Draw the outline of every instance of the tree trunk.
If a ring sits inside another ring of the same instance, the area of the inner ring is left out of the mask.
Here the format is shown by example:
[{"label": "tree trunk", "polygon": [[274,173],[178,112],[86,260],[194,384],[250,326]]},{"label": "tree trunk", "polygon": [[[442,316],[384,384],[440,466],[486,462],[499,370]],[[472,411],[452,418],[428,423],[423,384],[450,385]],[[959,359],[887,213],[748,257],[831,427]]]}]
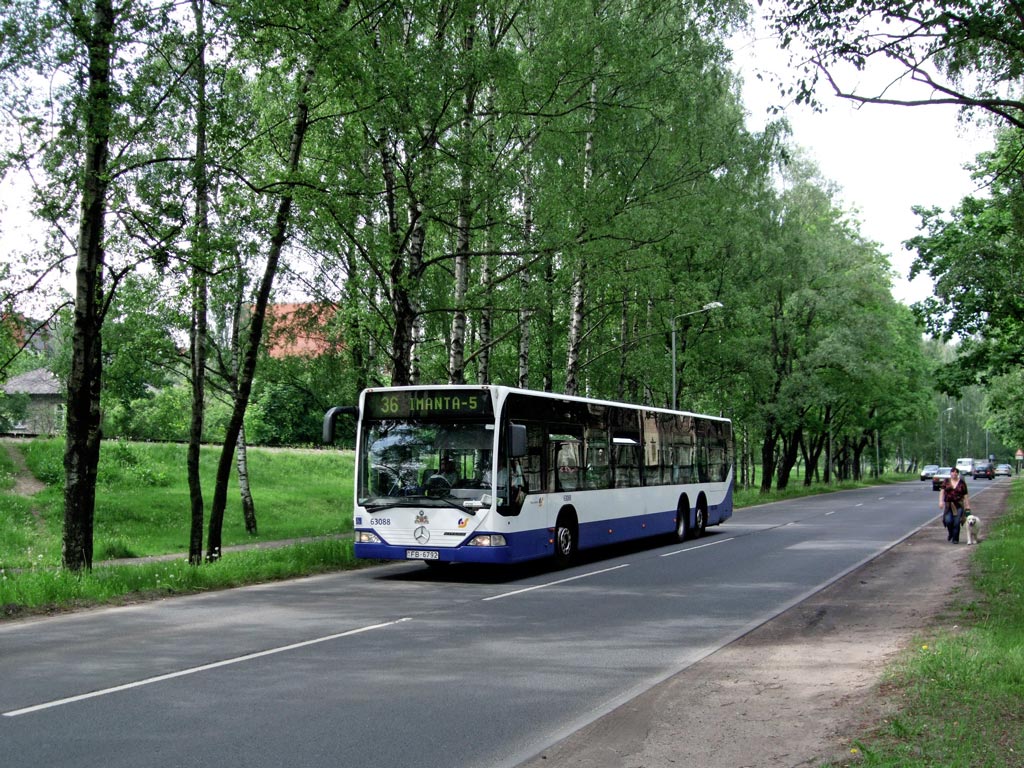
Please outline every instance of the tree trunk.
[{"label": "tree trunk", "polygon": [[237,474],[239,486],[239,490],[246,531],[250,536],[256,536],[258,531],[253,498],[251,492],[247,460],[247,445],[245,435],[244,422],[239,434],[236,455]]},{"label": "tree trunk", "polygon": [[[530,302],[523,300],[518,311],[519,330],[518,345],[518,368],[517,383],[520,388],[529,388],[531,334],[530,323],[532,316],[532,311],[529,307]],[[526,191],[524,197],[524,212],[523,235],[524,246],[527,253],[532,253],[533,237],[533,203],[532,174],[528,166],[526,177]],[[527,298],[530,294],[530,271],[521,265],[519,277],[520,295]]]},{"label": "tree trunk", "polygon": [[778,438],[778,434],[773,423],[770,422],[765,428],[761,451],[762,475],[760,490],[761,493],[767,493],[771,491],[773,478],[775,473],[776,455],[776,447]]},{"label": "tree trunk", "polygon": [[555,304],[554,289],[554,254],[548,250],[545,255],[545,281],[544,290],[545,294],[544,331],[544,352],[542,378],[542,389],[546,392],[553,392],[553,386],[555,351],[555,331],[554,308]]},{"label": "tree trunk", "polygon": [[67,406],[67,434],[64,455],[65,486],[62,561],[65,568],[76,571],[92,568],[96,482],[101,440],[100,398],[102,373],[102,351],[104,235],[108,182],[107,170],[112,109],[111,68],[114,34],[114,12],[110,0],[96,0],[87,29],[88,77],[83,134],[85,145],[80,223],[78,235],[75,300],[71,366],[68,381]]},{"label": "tree trunk", "polygon": [[[461,126],[459,167],[460,185],[456,230],[455,267],[455,293],[449,352],[449,384],[465,384],[465,351],[467,322],[466,301],[469,277],[469,250],[470,244],[472,177],[472,132],[477,86],[474,78],[470,77],[465,85]],[[470,18],[462,46],[467,57],[472,55],[476,32],[476,18]]]},{"label": "tree trunk", "polygon": [[423,276],[423,253],[425,234],[421,206],[413,204],[410,209],[411,231],[407,253],[395,252],[391,273],[392,299],[392,310],[394,314],[394,331],[392,339],[392,384],[396,386],[413,383],[413,350],[415,338],[415,325],[418,315],[411,289]]},{"label": "tree trunk", "polygon": [[192,0],[192,6],[196,29],[196,152],[195,175],[196,201],[193,264],[191,272],[192,306],[190,330],[192,400],[188,450],[186,463],[191,513],[190,522],[189,564],[198,565],[202,562],[204,507],[200,475],[200,461],[205,403],[205,385],[208,332],[208,227],[209,181],[206,164],[207,130],[205,49],[204,0]]},{"label": "tree trunk", "polygon": [[[570,303],[571,311],[567,342],[567,371],[564,393],[570,395],[577,394],[580,384],[578,379],[580,359],[584,334],[583,324],[586,295],[587,265],[586,254],[579,250],[577,254],[577,261],[570,288]],[[585,193],[592,188],[595,137],[593,126],[596,121],[597,101],[597,79],[590,83],[590,99],[587,118],[587,129],[584,148],[583,173],[583,189]]]},{"label": "tree trunk", "polygon": [[[212,561],[220,558],[222,547],[222,526],[227,497],[227,489],[235,447],[241,430],[255,372],[266,312],[281,253],[286,241],[293,200],[291,187],[279,201],[267,260],[250,323],[243,361],[235,394],[233,410],[227,428],[218,466],[207,541],[207,559]],[[308,69],[299,91],[286,177],[294,178],[299,168],[303,144],[309,124],[308,92],[314,75],[313,69]]]},{"label": "tree trunk", "polygon": [[793,432],[787,435],[782,434],[783,450],[778,465],[777,490],[783,490],[788,487],[790,477],[797,460],[799,447],[802,436],[802,429],[798,428]]}]

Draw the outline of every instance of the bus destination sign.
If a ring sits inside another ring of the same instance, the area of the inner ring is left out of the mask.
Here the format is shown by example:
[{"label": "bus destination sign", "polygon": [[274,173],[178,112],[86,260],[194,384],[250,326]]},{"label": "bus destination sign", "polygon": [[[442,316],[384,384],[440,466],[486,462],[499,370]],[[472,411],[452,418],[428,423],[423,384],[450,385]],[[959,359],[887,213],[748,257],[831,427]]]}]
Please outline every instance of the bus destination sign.
[{"label": "bus destination sign", "polygon": [[367,417],[384,419],[405,418],[422,418],[483,416],[492,414],[490,393],[486,391],[425,389],[423,390],[381,391],[367,392],[365,398],[365,410]]}]

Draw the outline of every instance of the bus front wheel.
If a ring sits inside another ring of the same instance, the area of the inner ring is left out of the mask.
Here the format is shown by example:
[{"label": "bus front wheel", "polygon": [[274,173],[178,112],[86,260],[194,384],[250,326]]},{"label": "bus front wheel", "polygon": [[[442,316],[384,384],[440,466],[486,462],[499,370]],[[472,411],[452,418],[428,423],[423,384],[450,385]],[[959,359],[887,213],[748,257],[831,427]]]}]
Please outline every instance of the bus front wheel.
[{"label": "bus front wheel", "polygon": [[560,564],[567,564],[571,562],[576,554],[578,546],[578,534],[575,520],[571,515],[563,513],[558,518],[554,532],[555,558]]}]

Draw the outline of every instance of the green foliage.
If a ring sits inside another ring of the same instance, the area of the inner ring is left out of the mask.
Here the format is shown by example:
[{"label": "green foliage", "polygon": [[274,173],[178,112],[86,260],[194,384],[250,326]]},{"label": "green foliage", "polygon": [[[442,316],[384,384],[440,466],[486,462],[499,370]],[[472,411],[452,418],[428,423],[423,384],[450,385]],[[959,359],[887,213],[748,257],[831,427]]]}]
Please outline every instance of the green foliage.
[{"label": "green foliage", "polygon": [[1024,141],[1024,131],[1003,131],[995,151],[979,157],[975,173],[988,195],[964,198],[948,215],[939,210],[918,210],[925,233],[908,242],[917,252],[911,274],[927,273],[935,283],[935,295],[916,307],[933,333],[946,339],[958,336],[963,340],[958,358],[946,373],[946,389],[953,393],[973,381],[1013,371],[1024,361],[1024,297],[1018,276],[1024,261],[1024,249],[1021,244],[1024,231],[1024,192],[1016,175],[1007,175],[1004,170],[1018,160]]},{"label": "green foliage", "polygon": [[22,394],[7,394],[0,390],[0,432],[9,432],[13,426],[24,419],[28,411],[29,396]]},{"label": "green foliage", "polygon": [[[983,113],[1006,126],[1024,127],[1024,103],[1019,98],[1019,87],[1024,69],[1024,43],[1017,4],[1008,0],[951,0],[944,2],[923,0],[780,0],[770,5],[770,23],[785,45],[793,51],[795,84],[784,83],[783,90],[801,102],[819,103],[820,94],[815,92],[819,81],[826,82],[830,92],[856,101],[917,105],[931,103],[954,104]],[[877,68],[885,70],[880,90],[870,90],[871,77],[852,77],[852,73]],[[890,73],[895,67],[896,79],[923,84],[921,90],[884,88],[895,81]]]},{"label": "green foliage", "polygon": [[167,472],[153,461],[152,451],[139,450],[125,440],[111,443],[107,443],[101,455],[100,474],[102,484],[109,487],[133,486],[166,487],[170,482]]},{"label": "green foliage", "polygon": [[0,609],[13,616],[23,611],[63,609],[115,602],[124,597],[147,598],[162,597],[229,588],[358,567],[353,558],[351,541],[329,540],[296,545],[281,549],[266,549],[233,553],[214,563],[200,567],[190,566],[184,558],[171,561],[97,567],[88,573],[76,574],[66,570],[38,567],[14,574],[0,571]]},{"label": "green foliage", "polygon": [[0,493],[0,569],[11,568],[16,562],[20,563],[31,557],[32,543],[34,539],[34,527],[35,523],[31,514],[29,500],[6,493]]},{"label": "green foliage", "polygon": [[20,449],[24,455],[29,469],[35,478],[48,485],[62,488],[64,480],[63,453],[64,445],[63,441],[52,439],[37,439],[21,445]]},{"label": "green foliage", "polygon": [[280,359],[270,358],[261,361],[246,418],[246,438],[252,445],[317,445],[321,439],[323,415],[332,405],[357,401],[354,389],[349,382],[350,374],[337,356],[328,354],[313,359],[297,356]]},{"label": "green foliage", "polygon": [[[115,403],[104,414],[104,435],[135,440],[166,441],[188,441],[191,403],[191,389],[185,385],[178,384],[147,392],[144,396],[125,404]],[[229,415],[229,407],[224,401],[211,398],[206,403],[203,438],[207,441],[216,441],[222,434]]]},{"label": "green foliage", "polygon": [[[97,490],[94,548],[98,559],[188,552],[190,509],[185,466],[186,445],[105,441],[101,450]],[[253,449],[249,451],[250,475],[259,523],[259,541],[340,534],[351,529],[353,455],[336,451],[285,451]],[[52,487],[32,498],[40,519],[37,528],[26,529],[31,537],[10,550],[0,549],[0,559],[10,567],[30,566],[41,553],[45,568],[60,565],[63,470],[63,441],[36,439],[22,446],[28,466],[36,477]],[[248,543],[254,540],[245,531],[237,488],[232,482],[225,519],[224,546]],[[203,448],[201,459],[203,489],[212,489],[219,448]],[[26,508],[13,496],[16,510]]]}]

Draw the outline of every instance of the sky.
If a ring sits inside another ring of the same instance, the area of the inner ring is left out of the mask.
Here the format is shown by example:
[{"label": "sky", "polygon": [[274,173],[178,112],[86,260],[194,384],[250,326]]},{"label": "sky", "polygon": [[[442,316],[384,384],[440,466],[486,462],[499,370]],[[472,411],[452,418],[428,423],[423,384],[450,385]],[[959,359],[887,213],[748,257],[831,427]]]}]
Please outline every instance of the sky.
[{"label": "sky", "polygon": [[[977,189],[964,165],[973,161],[978,153],[992,148],[992,134],[981,128],[959,125],[957,108],[949,106],[902,107],[885,105],[858,105],[823,92],[819,96],[826,109],[820,114],[805,106],[786,105],[784,113],[792,127],[791,141],[803,147],[820,168],[823,176],[840,186],[842,207],[855,213],[863,236],[880,244],[897,274],[892,290],[896,299],[908,305],[931,295],[932,282],[926,275],[909,282],[908,275],[914,255],[901,244],[918,233],[919,218],[911,212],[913,206],[939,207],[947,211]],[[768,79],[756,80],[758,70],[786,78],[789,71],[788,54],[779,51],[776,41],[761,29],[734,38],[735,69],[744,81],[743,96],[750,116],[747,126],[755,131],[763,125],[768,107],[779,102],[778,87]],[[880,80],[877,66],[870,75]]]}]

